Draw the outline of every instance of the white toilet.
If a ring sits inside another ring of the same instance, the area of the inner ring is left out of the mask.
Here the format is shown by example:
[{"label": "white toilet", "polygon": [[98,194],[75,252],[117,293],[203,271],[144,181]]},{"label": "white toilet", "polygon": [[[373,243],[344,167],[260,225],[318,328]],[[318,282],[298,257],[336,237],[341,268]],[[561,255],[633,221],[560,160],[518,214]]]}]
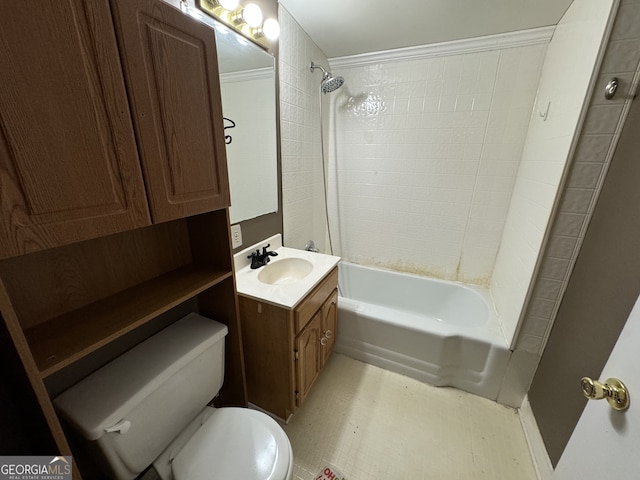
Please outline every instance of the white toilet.
[{"label": "white toilet", "polygon": [[228,331],[225,325],[192,313],[148,339],[95,372],[54,399],[54,404],[59,412],[80,435],[88,451],[107,474],[117,479],[133,479],[152,464],[162,479],[189,480],[211,479],[238,480],[291,480],[293,457],[289,440],[277,422],[264,413],[244,408],[212,408],[206,406],[222,386],[224,374],[224,339]]}]

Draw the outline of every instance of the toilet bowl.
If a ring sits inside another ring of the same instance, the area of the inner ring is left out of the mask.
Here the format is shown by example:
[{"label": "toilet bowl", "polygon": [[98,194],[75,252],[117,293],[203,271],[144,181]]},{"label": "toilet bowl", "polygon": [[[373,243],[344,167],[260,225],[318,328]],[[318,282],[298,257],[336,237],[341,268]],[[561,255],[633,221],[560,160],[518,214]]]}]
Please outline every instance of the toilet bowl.
[{"label": "toilet bowl", "polygon": [[284,431],[276,421],[262,412],[238,407],[212,408],[206,406],[221,388],[224,377],[224,339],[228,331],[225,325],[192,313],[117,358],[56,397],[53,403],[60,414],[78,434],[95,463],[99,464],[106,475],[119,480],[132,480],[152,464],[162,480],[245,480],[291,480],[293,457],[290,443]]},{"label": "toilet bowl", "polygon": [[194,433],[187,434],[185,439],[180,440],[184,445],[170,447],[167,455],[162,455],[153,464],[159,476],[164,480],[198,479],[202,478],[291,480],[292,476],[292,454],[290,444],[286,435],[275,420],[261,412],[249,409],[228,407],[217,409],[207,408],[212,412],[204,412],[207,417]]}]

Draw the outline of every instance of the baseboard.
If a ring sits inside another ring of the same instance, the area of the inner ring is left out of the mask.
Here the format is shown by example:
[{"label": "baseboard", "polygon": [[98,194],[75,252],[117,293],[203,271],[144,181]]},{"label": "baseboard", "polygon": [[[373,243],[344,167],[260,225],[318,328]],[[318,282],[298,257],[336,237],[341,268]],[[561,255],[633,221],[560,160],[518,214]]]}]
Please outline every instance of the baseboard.
[{"label": "baseboard", "polygon": [[281,425],[287,425],[292,417],[292,413],[285,419],[282,418],[250,402],[248,404],[248,408],[259,411],[266,414],[272,418],[276,421]]},{"label": "baseboard", "polygon": [[551,480],[553,476],[553,467],[545,446],[527,396],[526,395],[519,410],[519,417],[531,455],[536,472],[538,480]]}]

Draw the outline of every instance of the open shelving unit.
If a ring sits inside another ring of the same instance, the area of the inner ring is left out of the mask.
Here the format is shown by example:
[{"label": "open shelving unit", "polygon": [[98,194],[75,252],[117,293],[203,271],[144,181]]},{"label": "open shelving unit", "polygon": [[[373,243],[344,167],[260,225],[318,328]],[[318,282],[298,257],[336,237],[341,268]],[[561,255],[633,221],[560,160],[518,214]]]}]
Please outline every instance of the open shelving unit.
[{"label": "open shelving unit", "polygon": [[100,362],[108,361],[119,342],[131,342],[130,333],[138,340],[143,330],[147,336],[154,334],[158,317],[188,302],[202,314],[227,325],[225,383],[216,402],[220,405],[247,405],[246,390],[227,208],[198,215],[22,256],[0,259],[0,304],[6,324],[27,371],[54,438],[59,445],[65,442],[63,430],[51,403],[51,398],[57,392],[51,392],[47,381],[61,375],[72,378],[64,381],[73,382],[74,369],[78,364],[97,361],[92,354],[99,353]]},{"label": "open shelving unit", "polygon": [[76,361],[192,297],[230,277],[231,273],[187,266],[148,281],[33,327],[25,331],[25,336],[33,354],[37,365],[43,378]]}]

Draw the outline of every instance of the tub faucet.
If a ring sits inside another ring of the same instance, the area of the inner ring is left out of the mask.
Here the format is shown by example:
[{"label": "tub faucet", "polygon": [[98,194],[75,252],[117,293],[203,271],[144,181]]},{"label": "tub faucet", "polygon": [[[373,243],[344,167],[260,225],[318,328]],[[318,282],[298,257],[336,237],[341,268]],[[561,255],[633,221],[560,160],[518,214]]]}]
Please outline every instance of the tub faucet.
[{"label": "tub faucet", "polygon": [[259,248],[253,253],[246,258],[251,258],[251,264],[250,268],[255,269],[259,268],[269,263],[271,256],[277,256],[279,253],[272,251],[268,251],[268,247],[270,247],[270,243],[264,246],[261,254]]},{"label": "tub faucet", "polygon": [[316,253],[320,252],[318,251],[320,250],[316,247],[314,242],[312,241],[314,240],[309,240],[306,244],[304,248],[304,250]]}]

